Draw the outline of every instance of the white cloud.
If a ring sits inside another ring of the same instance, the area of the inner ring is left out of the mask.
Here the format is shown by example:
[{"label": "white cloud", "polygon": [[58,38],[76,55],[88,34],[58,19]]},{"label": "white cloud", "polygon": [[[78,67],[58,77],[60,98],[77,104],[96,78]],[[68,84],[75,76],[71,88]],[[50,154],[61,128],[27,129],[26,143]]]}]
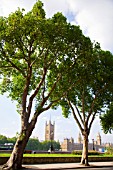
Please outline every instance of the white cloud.
[{"label": "white cloud", "polygon": [[61,13],[66,14],[67,10],[68,12],[68,7],[67,0],[53,0],[55,1],[51,0],[46,1],[48,0],[42,0],[44,4],[45,12],[46,10],[47,17],[51,17],[52,16],[56,13],[59,12],[63,12]]},{"label": "white cloud", "polygon": [[30,0],[9,0],[11,1],[5,0],[1,0],[0,3],[0,16],[8,16],[10,13],[15,11],[19,7],[22,9],[23,8],[27,9],[25,10],[27,11],[31,9],[32,9],[33,4],[37,1],[33,0],[32,1]]},{"label": "white cloud", "polygon": [[112,33],[113,27],[113,1],[109,0],[99,0],[101,1],[95,0],[96,1],[87,0],[81,1],[83,0],[68,0],[70,12],[71,10],[75,16],[75,20],[72,22],[78,23],[78,24],[83,31],[83,33],[84,33],[92,39],[92,41],[94,40],[99,42],[100,43],[102,48],[106,50],[109,50],[113,52],[113,45],[112,47],[113,41],[113,37]]}]

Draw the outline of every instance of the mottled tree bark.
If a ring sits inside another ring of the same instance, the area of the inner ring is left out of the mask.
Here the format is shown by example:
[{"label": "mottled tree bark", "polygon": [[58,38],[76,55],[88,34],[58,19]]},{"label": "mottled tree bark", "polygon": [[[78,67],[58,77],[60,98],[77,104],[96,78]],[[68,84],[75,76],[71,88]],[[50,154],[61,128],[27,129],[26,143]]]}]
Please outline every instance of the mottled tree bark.
[{"label": "mottled tree bark", "polygon": [[22,163],[23,155],[25,148],[30,136],[31,136],[31,134],[35,126],[36,120],[35,121],[29,124],[27,130],[23,129],[22,129],[20,134],[19,135],[19,136],[16,142],[10,157],[7,162],[7,163],[3,165],[2,169],[11,170],[17,170],[21,168],[22,168]]},{"label": "mottled tree bark", "polygon": [[85,166],[89,166],[88,159],[88,135],[86,131],[83,136],[84,137],[83,142],[83,149],[81,161],[81,164],[84,164]]}]

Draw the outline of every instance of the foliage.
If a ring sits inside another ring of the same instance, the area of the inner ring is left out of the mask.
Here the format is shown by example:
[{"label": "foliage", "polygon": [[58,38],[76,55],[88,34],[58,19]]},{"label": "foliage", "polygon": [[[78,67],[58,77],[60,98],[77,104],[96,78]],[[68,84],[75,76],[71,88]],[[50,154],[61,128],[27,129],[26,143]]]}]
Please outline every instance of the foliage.
[{"label": "foliage", "polygon": [[[99,155],[101,154],[97,151],[88,151],[88,155]],[[82,155],[82,150],[74,150],[72,153],[72,154],[77,155]]]},{"label": "foliage", "polygon": [[8,143],[12,143],[15,144],[17,139],[17,137],[8,138],[10,137],[7,138]]},{"label": "foliage", "polygon": [[[0,72],[1,76],[0,87],[0,93],[7,93],[9,97],[17,102],[17,109],[21,118],[21,130],[16,142],[12,156],[5,166],[9,169],[9,166],[21,168],[22,154],[36,124],[38,116],[43,112],[51,108],[56,108],[60,105],[62,106],[63,114],[66,118],[72,111],[83,135],[89,135],[90,129],[96,114],[102,111],[102,110],[112,99],[113,83],[111,78],[113,74],[113,57],[111,53],[106,51],[101,50],[98,43],[94,45],[89,38],[84,36],[79,26],[71,25],[61,13],[54,14],[52,18],[46,18],[45,12],[43,8],[43,3],[39,0],[35,4],[30,12],[24,14],[24,10],[19,9],[12,13],[7,17],[0,17],[0,65],[1,69]],[[74,111],[73,105],[78,114],[79,120],[78,120]],[[36,108],[33,108],[34,104]]]},{"label": "foliage", "polygon": [[21,129],[12,153],[12,155],[7,163],[4,168],[10,168],[14,167],[20,169],[22,162],[22,157],[25,147],[32,132],[35,127],[37,120],[38,116],[43,112],[51,108],[56,108],[60,103],[62,97],[66,96],[66,92],[70,91],[71,89],[78,80],[77,77],[73,79],[72,76],[77,75],[78,71],[78,63],[82,64],[83,56],[87,54],[91,51],[92,46],[89,38],[86,38],[78,26],[71,25],[63,15],[59,12],[54,14],[52,18],[46,18],[45,12],[43,8],[43,3],[39,0],[33,6],[30,12],[25,13],[23,9],[19,9],[12,13],[7,17],[0,17],[0,65],[1,69],[0,72],[1,76],[0,87],[0,93],[2,94],[7,93],[8,97],[17,102],[17,110],[20,115],[21,121]]},{"label": "foliage", "polygon": [[3,135],[0,135],[0,144],[11,143],[15,144],[15,143],[17,139],[18,138],[14,137],[10,138]]},{"label": "foliage", "polygon": [[[72,90],[66,92],[66,96],[62,97],[60,104],[62,108],[63,116],[68,117],[70,113],[72,113],[76,122],[77,123],[82,134],[84,138],[83,143],[84,141],[83,153],[81,163],[87,162],[86,163],[87,166],[88,164],[88,137],[90,133],[91,128],[97,114],[101,114],[105,110],[109,109],[109,105],[113,100],[113,79],[111,78],[113,74],[113,56],[110,52],[101,50],[97,42],[91,49],[91,42],[87,40],[83,40],[86,42],[82,48],[83,48],[83,53],[79,55],[76,59],[76,68],[72,68],[70,76],[72,78],[74,86],[70,89]],[[60,84],[59,88],[63,86],[65,84]]]},{"label": "foliage", "polygon": [[[41,142],[37,139],[39,138],[29,138],[29,140],[26,146],[25,150],[33,150],[44,151],[48,151],[50,147],[51,143],[54,149],[55,150],[59,150],[60,148],[60,143],[56,141],[45,141]],[[7,138],[6,136],[0,135],[0,144],[11,143],[15,144],[17,139],[16,137],[8,138],[10,137]]]},{"label": "foliage", "polygon": [[50,148],[52,144],[53,147],[54,152],[55,150],[59,150],[60,148],[60,143],[55,141],[44,141],[40,143],[42,144],[42,150],[48,151]]},{"label": "foliage", "polygon": [[79,116],[82,125],[83,121],[88,122],[90,118],[92,118],[91,119],[95,117],[97,113],[102,113],[102,109],[107,107],[112,100],[113,96],[112,92],[113,92],[112,84],[112,80],[111,77],[113,73],[112,65],[113,63],[113,56],[111,53],[102,51],[102,50],[95,47],[93,51],[93,55],[90,54],[86,59],[84,64],[84,59],[82,64],[80,64],[78,60],[78,62],[79,76],[75,74],[75,76],[73,75],[73,79],[75,77],[76,80],[78,79],[78,83],[75,85],[71,91],[67,92],[67,96],[62,99],[61,104],[64,116],[67,117],[71,110],[74,105],[76,110],[78,115],[81,114],[81,117]]},{"label": "foliage", "polygon": [[72,154],[75,155],[82,155],[82,150],[76,150],[72,151]]},{"label": "foliage", "polygon": [[110,146],[105,149],[107,150],[105,154],[108,155],[113,155],[113,146]]},{"label": "foliage", "polygon": [[[45,12],[43,9],[43,5],[41,1],[38,1],[34,6],[30,12],[24,14],[23,10],[18,9],[18,10],[10,14],[8,18],[4,17],[0,17],[0,55],[0,59],[1,71],[2,79],[0,83],[0,91],[2,94],[8,92],[9,97],[13,100],[17,100],[17,108],[19,113],[20,113],[23,126],[26,126],[25,129],[36,121],[38,116],[43,112],[47,110],[51,107],[55,108],[59,105],[58,101],[64,96],[66,95],[66,91],[69,91],[77,80],[73,81],[72,77],[70,75],[75,75],[77,70],[76,63],[76,57],[80,62],[83,58],[83,54],[88,50],[89,52],[91,47],[90,39],[85,37],[79,27],[80,26],[75,26],[68,23],[65,17],[60,13],[55,14],[52,18],[46,19],[45,16]],[[34,112],[32,118],[30,117],[32,109]],[[35,104],[35,108],[32,108],[33,104]],[[68,81],[71,86],[68,86]],[[30,119],[32,122],[28,123]]]},{"label": "foliage", "polygon": [[26,146],[26,150],[41,150],[41,144],[37,138],[29,138],[29,140]]},{"label": "foliage", "polygon": [[108,109],[105,114],[103,114],[100,116],[102,129],[104,130],[104,133],[109,133],[107,132],[111,133],[113,129],[113,103],[109,103],[111,104],[109,105]]},{"label": "foliage", "polygon": [[4,144],[8,142],[7,137],[3,135],[0,135],[0,144]]},{"label": "foliage", "polygon": [[27,144],[26,149],[27,150],[33,150],[44,151],[48,151],[49,150],[51,145],[53,146],[54,150],[59,150],[60,148],[60,143],[55,141],[47,141],[39,142],[39,140],[35,138],[30,138]]},{"label": "foliage", "polygon": [[[21,111],[23,104],[23,97],[26,89],[27,95],[36,98],[36,105],[35,110],[38,111],[43,107],[46,102],[47,105],[47,100],[50,96],[46,95],[50,92],[55,91],[60,91],[60,98],[63,94],[65,89],[56,89],[56,82],[60,80],[65,80],[67,76],[65,75],[69,75],[68,71],[70,66],[74,63],[70,60],[72,60],[75,49],[79,51],[82,45],[82,40],[83,36],[81,30],[76,26],[72,26],[66,22],[66,18],[60,13],[55,14],[51,19],[46,19],[42,8],[42,4],[39,0],[34,6],[31,11],[24,15],[23,10],[22,12],[19,8],[15,13],[11,13],[8,18],[0,18],[1,29],[0,40],[0,60],[2,70],[3,80],[1,84],[1,93],[9,92],[9,96],[12,100],[16,100]],[[41,102],[45,103],[40,108]],[[69,54],[70,59],[65,57]],[[73,34],[77,35],[73,39]],[[26,108],[22,108],[27,111],[27,105]],[[27,101],[27,98],[24,99]],[[32,92],[35,91],[35,93]]]}]

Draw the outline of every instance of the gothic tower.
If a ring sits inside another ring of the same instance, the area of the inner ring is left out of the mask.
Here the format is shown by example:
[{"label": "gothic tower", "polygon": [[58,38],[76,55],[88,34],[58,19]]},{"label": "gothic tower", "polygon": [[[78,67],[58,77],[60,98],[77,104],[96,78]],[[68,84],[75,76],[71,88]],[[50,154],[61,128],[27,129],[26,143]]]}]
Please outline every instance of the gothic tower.
[{"label": "gothic tower", "polygon": [[78,142],[79,144],[82,143],[82,137],[80,133],[79,132],[78,138]]},{"label": "gothic tower", "polygon": [[100,133],[98,133],[97,138],[97,145],[101,145],[101,138]]},{"label": "gothic tower", "polygon": [[55,125],[55,121],[52,125],[51,121],[49,121],[48,125],[46,120],[45,129],[45,140],[54,140],[54,133]]}]

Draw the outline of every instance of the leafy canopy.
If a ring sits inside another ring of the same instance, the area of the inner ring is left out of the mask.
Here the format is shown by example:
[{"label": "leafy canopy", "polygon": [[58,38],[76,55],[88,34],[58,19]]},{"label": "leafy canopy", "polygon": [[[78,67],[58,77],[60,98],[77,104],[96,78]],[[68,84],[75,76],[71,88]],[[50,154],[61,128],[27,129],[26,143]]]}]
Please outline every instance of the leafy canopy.
[{"label": "leafy canopy", "polygon": [[[0,65],[1,69],[0,71],[2,79],[0,85],[0,90],[2,94],[8,92],[9,97],[13,100],[17,101],[19,108],[19,112],[22,112],[22,114],[26,114],[28,111],[28,117],[30,117],[31,109],[34,101],[36,105],[34,110],[37,112],[42,112],[48,109],[52,106],[54,107],[61,98],[66,95],[65,92],[71,89],[71,88],[76,82],[76,78],[74,83],[72,76],[76,70],[76,57],[81,61],[88,48],[90,49],[92,45],[91,46],[90,40],[83,35],[82,32],[78,26],[74,26],[67,22],[66,18],[60,13],[55,14],[52,18],[47,19],[43,8],[43,4],[41,1],[37,1],[30,12],[24,14],[24,10],[19,9],[13,13],[8,16],[8,18],[0,17]],[[89,41],[89,45],[85,49],[85,43],[86,45]],[[71,84],[71,86],[68,85]]]}]

